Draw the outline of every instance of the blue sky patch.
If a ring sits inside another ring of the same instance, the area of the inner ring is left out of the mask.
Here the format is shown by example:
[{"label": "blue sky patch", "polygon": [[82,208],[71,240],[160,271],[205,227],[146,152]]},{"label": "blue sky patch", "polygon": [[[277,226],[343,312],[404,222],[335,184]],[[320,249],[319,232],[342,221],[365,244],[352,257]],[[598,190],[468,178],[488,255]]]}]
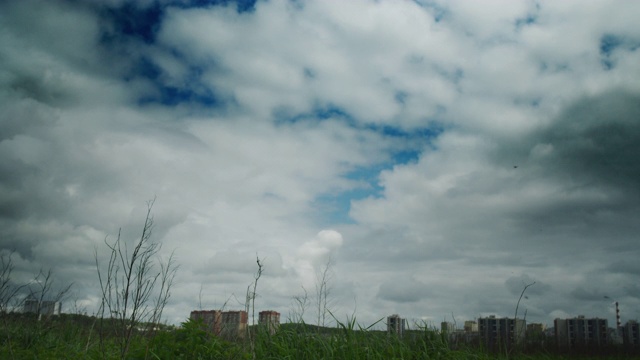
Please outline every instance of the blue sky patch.
[{"label": "blue sky patch", "polygon": [[352,201],[364,199],[370,197],[378,198],[382,196],[384,189],[380,184],[379,176],[382,171],[391,169],[395,166],[417,162],[425,147],[429,147],[432,141],[440,135],[444,129],[440,126],[434,124],[433,128],[427,128],[410,131],[388,126],[377,127],[368,125],[367,130],[379,132],[386,136],[405,140],[406,147],[392,151],[389,155],[389,160],[367,167],[357,167],[342,177],[361,183],[362,186],[342,192],[328,193],[323,194],[315,199],[314,205],[320,208],[325,215],[324,221],[328,224],[350,224],[355,222],[349,216]]},{"label": "blue sky patch", "polygon": [[531,14],[527,14],[527,15],[521,18],[516,19],[515,24],[516,30],[519,30],[526,26],[528,26],[536,23],[537,19],[537,15]]},{"label": "blue sky patch", "polygon": [[414,0],[415,3],[424,8],[428,10],[433,17],[435,22],[439,22],[443,20],[443,18],[447,15],[448,11],[446,8],[434,1],[424,0]]},{"label": "blue sky patch", "polygon": [[609,56],[613,51],[623,43],[622,38],[611,34],[606,34],[601,37],[599,50],[601,55],[605,56]]},{"label": "blue sky patch", "polygon": [[369,167],[363,167],[357,168],[343,176],[348,179],[359,182],[363,185],[346,191],[334,193],[325,193],[315,199],[314,205],[324,217],[323,220],[327,224],[352,224],[356,222],[349,216],[352,201],[362,200],[370,197],[377,198],[381,198],[384,190],[379,181],[379,176],[382,171],[390,169],[397,165],[405,164],[415,162],[419,159],[421,152],[417,150],[403,150],[392,154],[390,161]]},{"label": "blue sky patch", "polygon": [[357,127],[355,118],[349,114],[346,110],[338,106],[332,105],[328,105],[324,106],[319,106],[309,112],[301,113],[295,113],[286,107],[280,107],[273,112],[273,117],[276,124],[293,124],[301,122],[320,122],[332,119],[338,119],[353,127]]},{"label": "blue sky patch", "polygon": [[612,69],[615,65],[614,61],[611,57],[612,53],[623,43],[622,38],[611,34],[607,34],[601,37],[600,42],[599,49],[601,57],[601,63],[603,67],[607,70]]},{"label": "blue sky patch", "polygon": [[256,0],[191,0],[186,3],[182,1],[176,1],[173,5],[180,7],[187,8],[199,7],[218,6],[228,6],[236,4],[235,5],[237,13],[250,12],[255,10],[255,6]]},{"label": "blue sky patch", "polygon": [[355,222],[349,216],[352,201],[372,197],[378,198],[382,195],[383,187],[380,186],[378,178],[380,171],[389,166],[385,164],[379,164],[379,165],[367,168],[359,168],[344,176],[349,179],[361,182],[363,186],[354,188],[349,190],[335,193],[326,193],[321,195],[316,198],[313,204],[323,216],[323,220],[328,224],[351,224]]},{"label": "blue sky patch", "polygon": [[337,196],[330,194],[323,195],[316,198],[313,204],[314,208],[321,216],[321,225],[325,226],[341,224],[354,224],[355,222],[349,215],[352,201],[364,199],[371,196],[378,197],[366,189],[355,189],[344,192]]},{"label": "blue sky patch", "polygon": [[162,21],[163,13],[162,7],[156,2],[152,6],[144,8],[139,7],[130,2],[125,2],[121,7],[115,8],[104,8],[101,12],[101,18],[112,26],[103,27],[102,41],[107,43],[121,41],[126,38],[134,38],[142,41],[148,44],[153,43]]},{"label": "blue sky patch", "polygon": [[400,104],[403,105],[406,103],[406,99],[408,98],[408,93],[407,93],[403,91],[396,91],[395,95],[394,96],[395,101]]},{"label": "blue sky patch", "polygon": [[441,134],[444,130],[443,125],[435,121],[431,121],[428,127],[415,128],[411,129],[407,129],[396,126],[384,125],[368,125],[367,128],[374,131],[379,132],[384,135],[387,136],[411,140],[417,140],[421,143],[429,142]]},{"label": "blue sky patch", "polygon": [[303,74],[306,79],[315,79],[316,77],[316,73],[313,69],[309,68],[304,68],[303,73]]},{"label": "blue sky patch", "polygon": [[612,56],[617,51],[621,49],[632,52],[640,48],[640,40],[631,38],[625,36],[610,34],[605,34],[600,39],[599,48],[599,52],[601,56],[601,63],[604,69],[609,70],[615,67],[615,61]]},{"label": "blue sky patch", "polygon": [[125,2],[120,7],[115,7],[101,6],[99,12],[103,22],[109,25],[103,27],[101,37],[101,43],[106,44],[110,44],[122,42],[132,39],[139,40],[147,44],[155,43],[156,36],[161,26],[166,7],[193,8],[199,8],[213,6],[226,6],[235,5],[237,13],[249,12],[254,11],[256,0],[192,0],[190,1],[173,1],[162,4],[158,1],[152,2],[149,6],[144,6],[133,1]]},{"label": "blue sky patch", "polygon": [[[277,124],[292,124],[300,122],[320,122],[331,119],[336,119],[343,122],[348,126],[359,129],[379,133],[385,136],[410,140],[419,140],[420,143],[428,142],[439,135],[444,131],[444,127],[438,121],[428,121],[429,125],[425,127],[415,128],[404,128],[399,126],[383,125],[372,123],[360,122],[347,111],[341,107],[329,104],[321,107],[317,107],[312,111],[304,113],[294,113],[285,107],[278,108],[273,114],[274,119]],[[395,94],[397,101],[405,101],[407,95],[401,91]],[[446,110],[442,107],[438,109],[438,113],[442,113]]]},{"label": "blue sky patch", "polygon": [[223,104],[215,95],[214,91],[201,83],[200,78],[203,70],[195,66],[192,66],[187,76],[182,82],[185,86],[168,85],[163,82],[162,73],[162,69],[151,60],[145,57],[141,57],[133,67],[131,73],[126,76],[125,80],[129,81],[136,78],[142,78],[151,82],[154,88],[153,92],[141,95],[137,102],[141,105],[153,103],[157,103],[168,106],[178,105],[184,103],[191,104],[195,104],[207,107],[213,107]]},{"label": "blue sky patch", "polygon": [[533,13],[531,12],[528,13],[524,16],[515,20],[515,27],[517,31],[522,29],[523,27],[532,25],[536,23],[538,19],[538,15],[542,6],[538,3],[536,3],[535,6],[535,10]]},{"label": "blue sky patch", "polygon": [[159,85],[157,88],[157,94],[149,94],[141,97],[138,102],[140,105],[144,105],[152,103],[157,103],[168,106],[172,106],[184,103],[197,104],[207,107],[212,107],[218,105],[219,102],[215,95],[208,89],[201,92],[197,92],[191,89]]}]

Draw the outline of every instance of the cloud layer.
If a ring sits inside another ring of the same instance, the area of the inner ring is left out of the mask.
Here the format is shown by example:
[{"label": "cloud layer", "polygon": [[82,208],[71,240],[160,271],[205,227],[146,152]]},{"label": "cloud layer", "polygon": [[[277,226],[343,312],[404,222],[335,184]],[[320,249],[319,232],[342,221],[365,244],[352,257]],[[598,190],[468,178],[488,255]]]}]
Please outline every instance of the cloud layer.
[{"label": "cloud layer", "polygon": [[438,322],[453,313],[457,321],[485,314],[511,315],[523,286],[534,282],[522,304],[530,321],[550,323],[554,317],[579,314],[613,318],[612,301],[620,301],[623,318],[636,319],[640,311],[637,257],[640,169],[635,159],[640,152],[640,30],[635,17],[640,5],[624,1],[518,1],[314,1],[202,2],[178,1],[26,1],[8,1],[0,5],[0,202],[0,249],[15,252],[17,281],[30,281],[40,268],[53,268],[60,282],[75,282],[73,298],[94,312],[99,294],[93,253],[122,229],[123,238],[133,242],[143,224],[147,201],[154,199],[155,239],[163,244],[163,257],[174,250],[181,266],[167,312],[169,322],[180,323],[194,308],[239,307],[256,270],[256,256],[264,260],[265,269],[256,306],[289,314],[293,296],[313,295],[318,272],[331,260],[334,313],[343,316],[357,310],[358,320],[368,323],[395,312],[408,318]]}]

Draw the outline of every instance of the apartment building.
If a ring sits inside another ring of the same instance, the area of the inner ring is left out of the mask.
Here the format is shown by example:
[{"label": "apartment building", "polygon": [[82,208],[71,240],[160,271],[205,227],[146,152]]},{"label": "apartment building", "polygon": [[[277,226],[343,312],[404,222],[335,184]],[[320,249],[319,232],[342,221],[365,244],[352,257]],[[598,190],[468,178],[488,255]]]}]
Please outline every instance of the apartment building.
[{"label": "apartment building", "polygon": [[227,339],[244,338],[247,328],[248,319],[248,315],[246,311],[227,311],[222,313],[221,320],[221,335]]},{"label": "apartment building", "polygon": [[270,334],[275,334],[275,333],[279,327],[280,323],[280,313],[273,311],[261,311],[259,314],[259,325],[266,327],[266,328]]},{"label": "apartment building", "polygon": [[190,319],[195,321],[196,320],[202,320],[204,326],[204,330],[214,335],[219,335],[221,331],[222,316],[222,312],[218,310],[195,310],[190,313]]},{"label": "apartment building", "polygon": [[392,316],[387,317],[387,330],[389,334],[394,334],[399,336],[403,336],[406,325],[406,319],[402,318],[397,314],[390,315]]},{"label": "apartment building", "polygon": [[640,346],[640,324],[636,321],[630,320],[622,327],[623,339],[623,343],[628,346]]},{"label": "apartment building", "polygon": [[508,348],[520,343],[524,339],[526,330],[526,321],[522,319],[506,318],[497,318],[493,316],[483,318],[479,318],[478,323],[479,341],[488,349],[496,349],[504,347]]},{"label": "apartment building", "polygon": [[606,345],[609,343],[608,328],[608,323],[607,319],[593,318],[586,318],[582,315],[574,318],[560,319],[554,319],[555,335],[558,346],[563,347],[598,346]]}]

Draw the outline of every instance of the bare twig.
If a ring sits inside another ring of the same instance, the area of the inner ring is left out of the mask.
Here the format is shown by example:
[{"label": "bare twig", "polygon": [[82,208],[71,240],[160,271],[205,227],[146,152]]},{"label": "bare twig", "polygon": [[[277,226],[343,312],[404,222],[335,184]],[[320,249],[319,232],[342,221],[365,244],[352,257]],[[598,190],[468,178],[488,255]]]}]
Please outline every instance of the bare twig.
[{"label": "bare twig", "polygon": [[[55,308],[56,306],[60,306],[59,303],[71,289],[73,282],[61,288],[57,293],[53,294],[54,279],[53,276],[53,270],[50,269],[45,272],[42,268],[30,283],[28,287],[29,291],[29,299],[36,301],[36,318],[41,319],[43,310],[47,310],[45,315],[56,314],[57,310]],[[47,309],[43,309],[43,305],[47,305]]]},{"label": "bare twig", "polygon": [[[3,252],[0,256],[0,316],[3,320],[3,324],[6,330],[9,327],[8,318],[5,313],[9,312],[9,307],[11,303],[16,297],[16,296],[26,285],[23,284],[19,285],[14,283],[11,277],[14,269],[12,257],[14,253],[12,250],[8,255]],[[11,333],[10,331],[5,331],[6,335],[6,342],[11,358],[15,357],[12,344]]]},{"label": "bare twig", "polygon": [[[256,292],[258,281],[262,275],[263,269],[263,264],[256,253],[256,260],[258,268],[257,272],[254,276],[254,282],[248,286],[247,291],[245,306],[245,310],[248,314],[249,306],[251,306],[252,316],[252,322],[255,326],[255,306]],[[252,355],[254,360],[256,359],[255,346],[254,342],[252,338],[251,333],[249,326],[247,326],[247,335],[251,348]]]},{"label": "bare twig", "polygon": [[[525,285],[521,293],[516,306],[515,311],[513,325],[514,326],[513,333],[514,337],[514,341],[516,345],[516,347],[519,343],[520,336],[522,335],[522,329],[518,330],[517,323],[517,317],[519,306],[520,303],[526,291],[529,287],[534,285],[537,282],[533,282]],[[526,310],[525,312],[525,319],[526,317]]]},{"label": "bare twig", "polygon": [[178,267],[175,262],[173,252],[166,263],[155,259],[161,249],[161,244],[150,241],[154,223],[151,211],[155,200],[147,202],[147,212],[141,235],[130,252],[119,231],[116,240],[111,243],[105,239],[105,244],[108,248],[109,258],[105,269],[101,269],[96,248],[95,259],[99,282],[102,293],[100,312],[102,325],[106,311],[112,325],[116,325],[113,330],[119,342],[121,358],[126,358],[136,327],[142,323],[147,323],[147,330],[154,330],[160,322],[163,310],[170,297],[170,292]]},{"label": "bare twig", "polygon": [[26,285],[24,284],[15,284],[11,278],[14,268],[13,259],[12,259],[14,252],[12,251],[7,254],[4,253],[0,255],[0,314],[4,315],[5,313],[9,311],[9,304],[14,300],[16,296]]},{"label": "bare twig", "polygon": [[331,268],[333,264],[332,258],[330,256],[322,270],[316,274],[316,298],[318,331],[326,325],[326,319],[331,307],[330,300],[331,288],[330,284],[332,277]]},{"label": "bare twig", "polygon": [[289,321],[291,322],[304,323],[304,316],[306,309],[308,305],[308,293],[306,289],[302,285],[303,295],[297,295],[293,296],[293,308],[290,312]]}]

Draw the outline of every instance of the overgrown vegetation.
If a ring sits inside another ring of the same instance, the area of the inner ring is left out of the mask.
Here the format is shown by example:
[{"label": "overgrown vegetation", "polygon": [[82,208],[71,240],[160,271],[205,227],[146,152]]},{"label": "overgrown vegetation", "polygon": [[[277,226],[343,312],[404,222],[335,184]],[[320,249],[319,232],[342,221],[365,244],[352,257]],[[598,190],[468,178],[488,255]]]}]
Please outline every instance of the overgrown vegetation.
[{"label": "overgrown vegetation", "polygon": [[60,302],[68,293],[72,285],[57,286],[52,269],[41,270],[27,283],[19,284],[11,277],[14,271],[13,252],[0,251],[0,359],[80,358],[129,359],[133,351],[137,358],[142,350],[146,359],[151,355],[150,347],[155,341],[155,334],[168,334],[161,322],[163,311],[171,295],[171,287],[178,268],[172,254],[165,261],[159,256],[162,244],[152,241],[153,219],[151,212],[154,202],[150,200],[140,237],[129,243],[119,232],[115,240],[105,239],[107,264],[102,263],[102,251],[95,250],[95,261],[100,290],[101,302],[96,316],[76,315],[60,315]]},{"label": "overgrown vegetation", "polygon": [[[406,331],[402,338],[379,331],[359,327],[354,319],[349,319],[334,328],[322,328],[302,323],[284,323],[274,335],[259,327],[252,327],[254,345],[252,349],[248,340],[231,342],[209,334],[202,329],[202,323],[188,320],[178,328],[164,327],[153,337],[148,337],[143,331],[136,331],[130,341],[127,359],[251,359],[254,355],[258,359],[445,359],[485,359],[508,358],[503,354],[490,354],[479,349],[465,348],[451,350],[441,334],[428,328]],[[62,315],[39,321],[30,314],[3,314],[9,325],[0,329],[0,359],[121,359],[119,338],[115,334],[107,335],[100,341],[95,335],[94,323],[99,319],[83,315]],[[510,354],[509,358],[515,359],[612,358],[626,359],[639,357],[620,351],[611,351],[607,353],[554,354],[547,352]]]}]

